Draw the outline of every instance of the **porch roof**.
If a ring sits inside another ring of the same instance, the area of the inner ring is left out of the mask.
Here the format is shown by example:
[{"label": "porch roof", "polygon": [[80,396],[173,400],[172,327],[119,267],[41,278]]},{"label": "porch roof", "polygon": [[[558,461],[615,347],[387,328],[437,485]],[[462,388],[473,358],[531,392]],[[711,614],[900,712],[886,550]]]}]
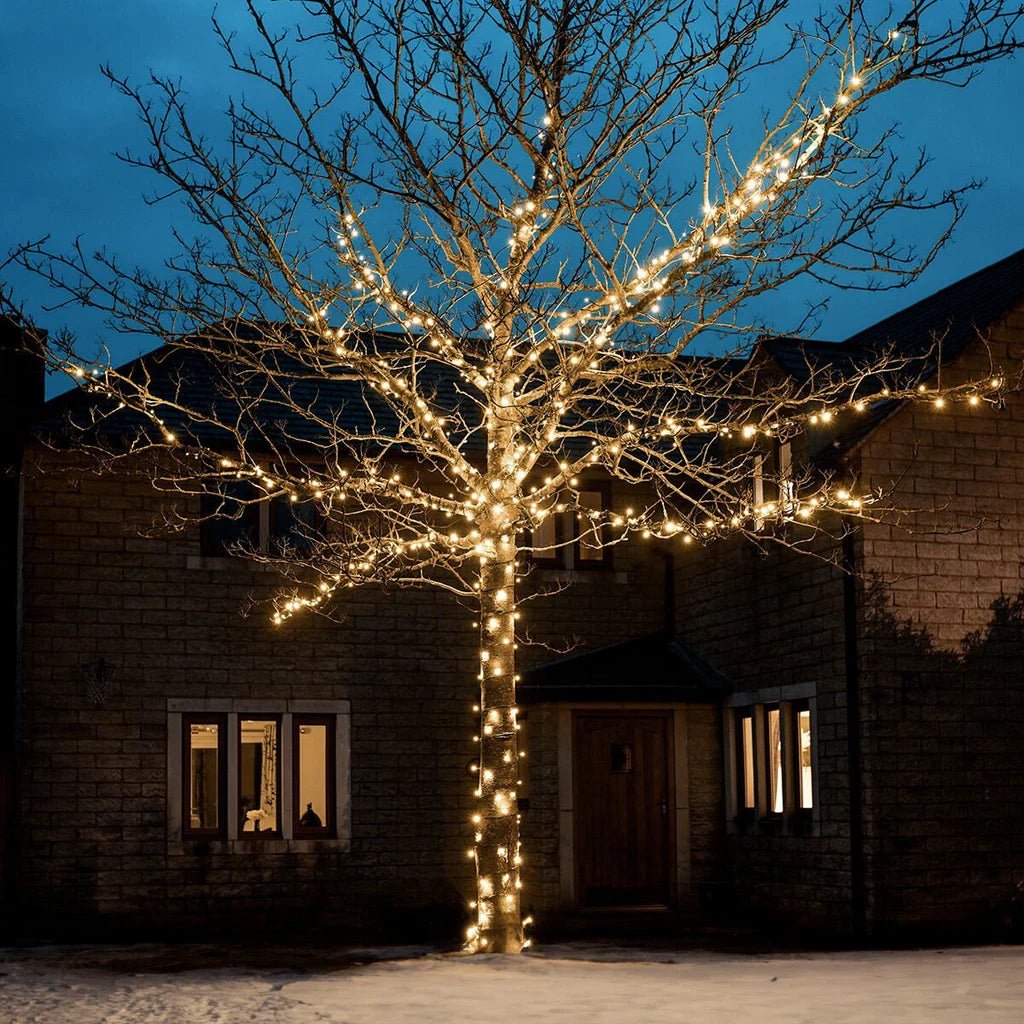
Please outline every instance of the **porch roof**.
[{"label": "porch roof", "polygon": [[729,681],[681,640],[678,635],[662,631],[565,656],[527,670],[518,688],[520,703],[567,701],[578,703],[610,701],[716,703],[730,690]]}]

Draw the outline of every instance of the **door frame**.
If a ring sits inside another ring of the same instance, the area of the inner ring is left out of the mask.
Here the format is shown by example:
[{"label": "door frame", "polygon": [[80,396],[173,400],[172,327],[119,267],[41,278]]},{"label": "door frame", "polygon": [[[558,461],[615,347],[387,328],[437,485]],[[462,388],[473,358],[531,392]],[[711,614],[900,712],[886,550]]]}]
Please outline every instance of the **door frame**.
[{"label": "door frame", "polygon": [[687,729],[687,706],[679,703],[639,703],[595,702],[582,704],[562,703],[557,704],[558,739],[559,847],[559,901],[564,909],[579,909],[577,886],[578,870],[575,854],[574,801],[574,712],[605,714],[639,715],[652,712],[671,713],[668,731],[668,780],[670,793],[669,856],[669,905],[676,908],[688,905],[693,899],[691,890],[690,819]]}]

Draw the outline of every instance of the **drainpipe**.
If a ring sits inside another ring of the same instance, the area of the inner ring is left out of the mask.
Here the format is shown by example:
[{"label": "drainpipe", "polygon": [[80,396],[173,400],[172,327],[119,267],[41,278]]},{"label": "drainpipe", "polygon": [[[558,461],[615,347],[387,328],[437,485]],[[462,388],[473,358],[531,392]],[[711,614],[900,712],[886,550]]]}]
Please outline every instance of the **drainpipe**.
[{"label": "drainpipe", "polygon": [[0,922],[11,922],[15,895],[15,875],[18,857],[16,808],[21,688],[22,592],[23,461],[25,444],[30,428],[44,401],[44,370],[42,361],[27,348],[31,344],[29,332],[11,317],[0,317],[0,379],[4,380],[0,404],[0,593],[7,595],[2,604],[8,608],[0,626],[0,752]]},{"label": "drainpipe", "polygon": [[850,904],[853,935],[857,938],[864,938],[867,932],[863,815],[860,671],[858,641],[857,567],[856,534],[851,528],[842,538],[844,648],[846,693],[846,730],[848,753],[850,868]]},{"label": "drainpipe", "polygon": [[663,559],[664,565],[663,598],[663,632],[670,639],[676,634],[676,595],[675,572],[675,555],[669,548],[653,548],[656,554]]}]

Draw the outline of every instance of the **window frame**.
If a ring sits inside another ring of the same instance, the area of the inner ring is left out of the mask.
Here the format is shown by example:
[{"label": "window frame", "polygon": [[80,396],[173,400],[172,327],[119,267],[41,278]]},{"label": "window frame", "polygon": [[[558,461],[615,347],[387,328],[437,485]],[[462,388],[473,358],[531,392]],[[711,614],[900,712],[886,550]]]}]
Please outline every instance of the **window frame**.
[{"label": "window frame", "polygon": [[[337,715],[303,713],[292,714],[291,769],[292,813],[292,836],[298,839],[335,839],[337,835],[337,799],[336,790],[337,764],[335,747]],[[318,828],[303,827],[300,823],[302,812],[299,795],[300,775],[299,767],[300,747],[300,730],[303,725],[323,725],[326,729],[326,791],[325,800],[330,812],[328,825]]]},{"label": "window frame", "polygon": [[[186,841],[205,841],[223,839],[227,837],[228,807],[228,717],[225,713],[192,712],[182,714],[180,737],[181,806],[180,825],[182,839]],[[217,783],[218,787],[217,824],[211,828],[197,828],[191,825],[192,792],[191,729],[193,725],[214,725],[218,726],[217,741]]]},{"label": "window frame", "polygon": [[[782,831],[799,836],[820,835],[821,826],[818,766],[818,707],[816,683],[797,683],[735,692],[726,698],[723,719],[723,743],[726,803],[726,829],[733,835],[751,834],[780,835]],[[779,708],[783,807],[781,811],[772,810],[769,711]],[[755,784],[755,809],[744,808],[742,729],[742,718],[753,713]],[[810,716],[811,807],[801,807],[801,779],[799,775],[799,714],[805,710]]]},{"label": "window frame", "polygon": [[244,841],[263,841],[282,838],[284,810],[283,793],[283,765],[284,753],[283,730],[283,719],[282,714],[255,712],[246,712],[237,714],[236,721],[237,736],[236,773],[237,777],[235,791],[236,809],[236,818],[241,812],[243,778],[241,770],[243,740],[242,721],[274,722],[277,745],[277,754],[275,768],[275,791],[278,796],[277,816],[277,827],[273,829],[263,829],[247,832],[244,828],[244,821],[239,817],[238,839]]}]

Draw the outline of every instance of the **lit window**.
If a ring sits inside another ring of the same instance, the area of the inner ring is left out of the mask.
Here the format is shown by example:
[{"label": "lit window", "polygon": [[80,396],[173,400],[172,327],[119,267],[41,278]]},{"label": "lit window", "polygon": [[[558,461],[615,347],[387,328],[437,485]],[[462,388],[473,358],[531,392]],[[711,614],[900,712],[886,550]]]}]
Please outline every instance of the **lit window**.
[{"label": "lit window", "polygon": [[225,722],[222,716],[184,716],[183,721],[183,835],[192,838],[208,838],[223,837],[226,823],[225,784],[226,773],[225,742]]},{"label": "lit window", "polygon": [[798,767],[797,776],[799,795],[799,807],[804,810],[813,808],[813,774],[811,740],[811,712],[808,705],[796,705],[796,726]]},{"label": "lit window", "polygon": [[768,707],[766,714],[766,731],[767,785],[768,813],[781,814],[784,810],[784,790],[782,744],[782,715],[780,706]]},{"label": "lit window", "polygon": [[242,834],[259,834],[267,837],[280,835],[279,762],[279,721],[273,718],[240,719],[238,782],[239,829]]},{"label": "lit window", "polygon": [[740,811],[754,811],[756,807],[754,729],[753,710],[749,709],[739,714],[737,721],[737,759],[738,807]]},{"label": "lit window", "polygon": [[292,830],[296,836],[306,837],[329,836],[334,834],[334,784],[335,770],[334,747],[334,719],[330,717],[294,716],[293,748],[294,764],[293,770],[295,819]]}]

